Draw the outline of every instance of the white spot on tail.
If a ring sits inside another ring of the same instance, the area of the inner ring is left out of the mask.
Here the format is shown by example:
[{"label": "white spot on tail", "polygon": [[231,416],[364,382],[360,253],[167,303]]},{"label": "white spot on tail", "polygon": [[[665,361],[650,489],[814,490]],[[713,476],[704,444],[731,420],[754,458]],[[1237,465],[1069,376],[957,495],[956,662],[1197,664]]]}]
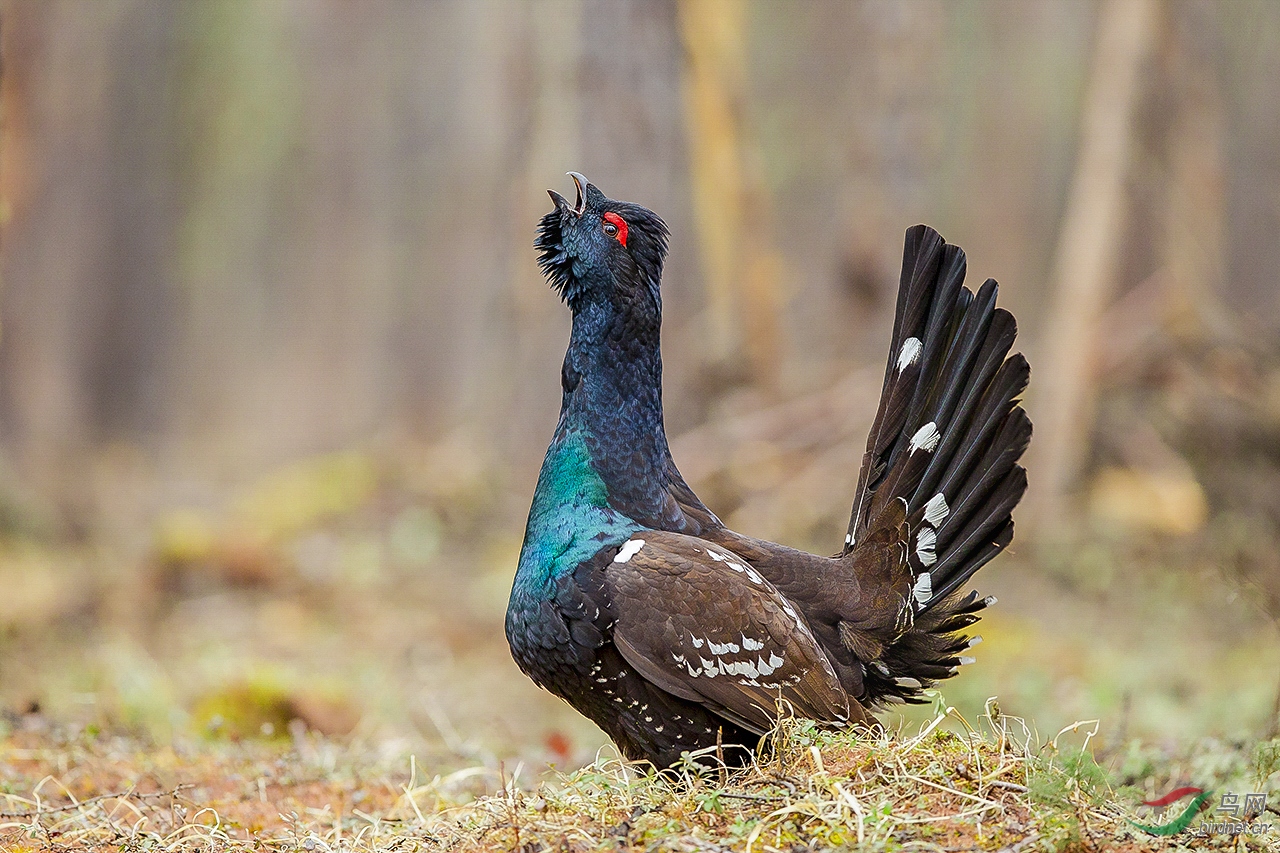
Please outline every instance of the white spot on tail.
[{"label": "white spot on tail", "polygon": [[887,676],[891,673],[886,665],[881,661],[878,660],[871,663],[881,675]]},{"label": "white spot on tail", "polygon": [[937,559],[935,551],[936,539],[936,532],[932,529],[926,527],[920,529],[917,533],[916,554],[922,566],[929,567],[936,563]]},{"label": "white spot on tail", "polygon": [[993,606],[998,603],[998,599],[994,596],[989,596],[984,599],[984,604],[987,608]]},{"label": "white spot on tail", "polygon": [[938,492],[926,505],[924,515],[924,522],[937,529],[941,524],[949,515],[950,509],[942,492]]},{"label": "white spot on tail", "polygon": [[932,591],[931,574],[928,572],[924,572],[918,578],[913,590],[914,597],[919,604],[923,605],[928,603],[932,596]]},{"label": "white spot on tail", "polygon": [[910,441],[909,452],[913,452],[919,449],[932,453],[939,441],[940,433],[935,422],[931,421],[924,425],[915,433]]},{"label": "white spot on tail", "polygon": [[640,551],[645,544],[645,540],[641,539],[631,539],[624,543],[613,560],[614,563],[626,563]]},{"label": "white spot on tail", "polygon": [[982,635],[976,635],[971,637],[967,644],[966,648],[972,648],[980,644],[983,640]]},{"label": "white spot on tail", "polygon": [[848,533],[845,540],[846,545],[852,545],[854,541],[854,537],[852,533]]},{"label": "white spot on tail", "polygon": [[921,682],[914,678],[910,677],[901,677],[894,679],[897,686],[914,689],[920,689],[922,686]]},{"label": "white spot on tail", "polygon": [[961,666],[972,664],[976,662],[975,658],[966,656],[962,656],[958,658],[958,664]]},{"label": "white spot on tail", "polygon": [[904,341],[899,353],[897,364],[897,371],[900,373],[917,361],[922,350],[922,344],[921,340],[915,337],[910,337]]}]

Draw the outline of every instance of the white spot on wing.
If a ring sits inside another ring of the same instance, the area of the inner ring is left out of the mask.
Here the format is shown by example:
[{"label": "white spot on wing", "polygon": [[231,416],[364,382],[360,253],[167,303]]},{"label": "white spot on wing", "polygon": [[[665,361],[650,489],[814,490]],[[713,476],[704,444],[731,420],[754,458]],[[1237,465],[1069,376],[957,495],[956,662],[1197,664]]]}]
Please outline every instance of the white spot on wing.
[{"label": "white spot on wing", "polygon": [[935,422],[931,421],[924,425],[915,433],[910,441],[909,453],[921,449],[931,453],[936,447],[941,436]]},{"label": "white spot on wing", "polygon": [[738,661],[726,663],[722,659],[719,663],[720,671],[725,674],[740,676],[750,679],[756,678],[759,673],[755,664],[749,661]]},{"label": "white spot on wing", "polygon": [[642,549],[645,544],[645,540],[641,539],[632,539],[625,542],[613,560],[614,563],[626,563]]},{"label": "white spot on wing", "polygon": [[742,637],[742,648],[743,648],[749,651],[757,651],[763,649],[765,644],[762,641],[747,637],[744,633]]},{"label": "white spot on wing", "polygon": [[784,658],[771,651],[769,660],[766,662],[762,656],[757,659],[755,663],[755,667],[759,675],[764,676],[770,675],[784,663]]},{"label": "white spot on wing", "polygon": [[916,555],[922,565],[926,567],[934,565],[937,560],[935,551],[936,537],[936,531],[926,527],[920,529],[917,534],[916,547]]},{"label": "white spot on wing", "polygon": [[690,637],[692,643],[695,648],[701,648],[705,642],[702,639],[694,636]]},{"label": "white spot on wing", "polygon": [[722,655],[730,653],[735,653],[740,651],[740,646],[735,643],[718,644],[708,640],[708,647],[711,652],[716,655]]},{"label": "white spot on wing", "polygon": [[915,363],[918,359],[922,350],[922,344],[921,340],[915,337],[910,337],[904,341],[899,353],[897,364],[897,371],[900,373],[909,366]]},{"label": "white spot on wing", "polygon": [[937,529],[951,512],[943,493],[939,492],[925,505],[924,522]]}]

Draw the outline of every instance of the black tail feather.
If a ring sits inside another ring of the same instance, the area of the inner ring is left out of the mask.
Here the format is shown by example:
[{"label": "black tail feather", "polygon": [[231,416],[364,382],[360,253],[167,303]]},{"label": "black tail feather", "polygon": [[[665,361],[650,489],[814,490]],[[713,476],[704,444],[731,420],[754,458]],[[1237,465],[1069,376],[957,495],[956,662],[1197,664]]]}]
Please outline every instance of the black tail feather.
[{"label": "black tail feather", "polygon": [[1013,541],[1012,511],[1026,490],[1026,471],[1017,464],[1031,437],[1031,424],[1018,400],[1029,379],[1029,366],[1022,354],[1009,355],[1018,327],[1011,313],[996,306],[999,285],[990,278],[974,293],[963,285],[966,268],[965,254],[923,225],[908,230],[892,341],[880,403],[863,460],[844,553],[866,536],[881,508],[898,497],[907,500],[908,554],[920,601],[912,629],[898,637],[866,674],[867,700],[919,701],[919,689],[950,675],[966,660],[960,653],[975,641],[957,633],[973,623],[990,600],[973,593],[959,597],[958,590],[983,566]]},{"label": "black tail feather", "polygon": [[977,414],[983,397],[1000,368],[1016,334],[1016,326],[1011,315],[1002,309],[996,309],[986,327],[987,336],[974,359],[972,369],[968,376],[957,375],[952,381],[964,390],[957,395],[959,403],[948,419],[940,446],[931,461],[930,467],[911,499],[913,501],[927,500],[939,491],[946,493],[946,487],[938,488],[939,482],[947,472],[962,471],[956,456],[966,450],[969,426]]}]

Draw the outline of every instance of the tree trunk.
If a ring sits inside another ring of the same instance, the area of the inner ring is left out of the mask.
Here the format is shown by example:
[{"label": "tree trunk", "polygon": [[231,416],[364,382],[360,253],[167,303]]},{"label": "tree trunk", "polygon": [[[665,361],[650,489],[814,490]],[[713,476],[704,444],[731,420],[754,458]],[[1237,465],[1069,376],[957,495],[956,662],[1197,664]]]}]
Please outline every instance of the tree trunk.
[{"label": "tree trunk", "polygon": [[1156,0],[1105,0],[1100,11],[1092,73],[1084,107],[1079,159],[1067,202],[1053,267],[1045,343],[1035,363],[1037,372],[1031,408],[1036,431],[1029,462],[1031,487],[1023,517],[1039,535],[1052,535],[1051,526],[1059,524],[1070,510],[1068,498],[1083,463],[1094,418],[1096,392],[1092,378],[1099,320],[1111,293],[1120,244],[1125,232],[1125,184],[1134,155],[1135,108],[1141,91],[1141,72],[1155,45],[1159,10]]}]

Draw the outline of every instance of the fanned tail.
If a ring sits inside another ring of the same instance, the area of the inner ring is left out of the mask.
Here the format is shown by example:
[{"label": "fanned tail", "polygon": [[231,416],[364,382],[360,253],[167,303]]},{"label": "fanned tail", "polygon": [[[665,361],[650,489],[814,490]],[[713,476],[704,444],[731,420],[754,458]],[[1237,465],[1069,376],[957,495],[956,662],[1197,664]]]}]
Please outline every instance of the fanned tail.
[{"label": "fanned tail", "polygon": [[1029,381],[1029,365],[1021,353],[1008,356],[1018,329],[1011,313],[995,306],[998,287],[990,278],[975,293],[964,286],[965,253],[923,224],[908,229],[892,340],[880,404],[868,440],[843,554],[847,554],[872,531],[888,502],[901,498],[907,503],[908,553],[916,612],[912,628],[894,639],[867,673],[867,701],[914,701],[922,687],[953,674],[967,659],[960,654],[978,641],[956,633],[976,621],[978,612],[994,600],[957,593],[970,577],[1013,540],[1012,511],[1026,490],[1026,471],[1017,463],[1030,441],[1031,422],[1017,400]]}]

